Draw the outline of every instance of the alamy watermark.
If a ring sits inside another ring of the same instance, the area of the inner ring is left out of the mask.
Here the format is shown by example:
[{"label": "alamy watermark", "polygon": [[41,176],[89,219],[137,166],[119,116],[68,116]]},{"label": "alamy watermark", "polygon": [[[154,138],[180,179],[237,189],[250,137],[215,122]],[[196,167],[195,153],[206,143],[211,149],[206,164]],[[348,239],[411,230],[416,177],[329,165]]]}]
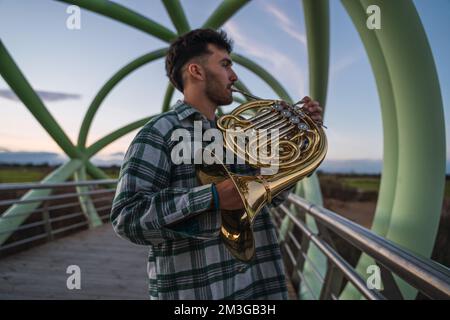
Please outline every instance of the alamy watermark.
[{"label": "alamy watermark", "polygon": [[366,25],[368,29],[373,30],[377,30],[381,29],[381,10],[379,6],[375,5],[371,5],[367,7],[366,12],[369,15],[366,21]]},{"label": "alamy watermark", "polygon": [[77,265],[71,265],[67,267],[66,272],[66,273],[71,275],[66,279],[66,285],[67,289],[72,290],[80,290],[81,288],[81,270],[79,266]]},{"label": "alamy watermark", "polygon": [[368,289],[374,289],[379,291],[382,290],[382,285],[380,267],[376,265],[369,265],[366,270],[366,273],[371,275],[367,278],[366,283],[366,285]]},{"label": "alamy watermark", "polygon": [[[261,175],[272,175],[278,172],[280,159],[279,154],[280,131],[278,129],[264,130],[253,130],[231,129],[225,131],[224,134],[220,130],[213,128],[208,129],[203,132],[201,121],[194,121],[194,137],[188,129],[181,128],[173,131],[171,137],[171,141],[176,143],[171,152],[171,160],[174,165],[185,164],[204,164],[208,165],[215,164],[243,164],[247,162],[248,164],[261,166]],[[205,147],[202,146],[204,142],[209,144]],[[235,155],[237,155],[237,159],[235,161]]]},{"label": "alamy watermark", "polygon": [[66,25],[67,29],[72,30],[80,30],[81,28],[81,11],[79,6],[75,5],[71,5],[67,7],[66,12],[69,15],[66,20]]}]

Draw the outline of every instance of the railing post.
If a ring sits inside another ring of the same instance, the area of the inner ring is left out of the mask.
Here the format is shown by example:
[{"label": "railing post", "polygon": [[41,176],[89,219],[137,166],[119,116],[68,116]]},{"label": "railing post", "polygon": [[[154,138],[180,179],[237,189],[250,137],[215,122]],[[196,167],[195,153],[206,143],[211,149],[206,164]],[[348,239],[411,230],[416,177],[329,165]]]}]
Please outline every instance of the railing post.
[{"label": "railing post", "polygon": [[44,201],[43,204],[43,216],[45,232],[46,232],[48,241],[52,241],[53,239],[52,226],[51,228],[50,216],[48,208],[48,201]]},{"label": "railing post", "polygon": [[336,267],[333,263],[328,262],[328,266],[324,281],[320,295],[319,300],[330,300],[334,294],[334,296],[338,296],[343,282],[344,276],[340,269]]}]

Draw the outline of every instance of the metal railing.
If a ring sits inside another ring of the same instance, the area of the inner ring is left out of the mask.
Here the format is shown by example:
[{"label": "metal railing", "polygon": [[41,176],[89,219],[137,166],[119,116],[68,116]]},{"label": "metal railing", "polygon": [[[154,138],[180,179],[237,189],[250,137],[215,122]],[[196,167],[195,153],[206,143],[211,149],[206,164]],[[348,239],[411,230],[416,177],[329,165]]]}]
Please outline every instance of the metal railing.
[{"label": "metal railing", "polygon": [[[74,181],[59,183],[10,183],[0,184],[0,193],[15,191],[26,191],[40,189],[51,189],[51,192],[60,192],[63,187],[67,192],[67,188],[88,187],[88,190],[83,192],[73,192],[71,191],[60,194],[51,194],[47,196],[43,196],[23,199],[6,199],[0,200],[0,208],[7,208],[0,214],[0,224],[3,224],[0,229],[0,236],[7,234],[8,240],[0,246],[0,254],[7,252],[15,252],[21,250],[20,246],[31,245],[38,240],[40,243],[53,240],[59,235],[63,233],[90,226],[89,216],[82,209],[79,196],[89,196],[93,205],[101,220],[108,220],[112,201],[115,192],[115,188],[110,188],[118,182],[114,179],[106,179],[104,180]],[[40,204],[37,208],[30,210],[24,209],[23,212],[6,215],[7,210],[9,206],[22,205],[27,204]],[[24,219],[25,221],[19,226],[12,228],[8,228],[8,222],[15,219]]]},{"label": "metal railing", "polygon": [[[285,256],[285,261],[292,266],[289,272],[292,280],[297,289],[302,282],[313,298],[322,299],[338,299],[341,292],[344,277],[366,298],[372,300],[395,299],[404,299],[394,277],[394,274],[426,296],[433,299],[450,299],[450,270],[435,261],[421,257],[409,251],[357,224],[327,209],[314,205],[292,193],[285,204],[293,205],[297,214],[295,214],[284,204],[271,210],[279,232],[283,220],[287,219],[296,227],[298,232],[291,228],[285,231],[284,240],[280,243]],[[375,289],[369,289],[365,279],[338,253],[329,231],[345,241],[350,245],[371,257],[375,261],[381,272],[381,279],[384,287],[382,291]],[[307,255],[310,242],[314,244],[327,258],[327,270],[325,276],[322,276]],[[301,272],[306,260],[312,268],[312,273],[322,285],[320,295],[315,294]],[[308,228],[305,213],[313,218],[317,225],[318,232],[315,233]]]},{"label": "metal railing", "polygon": [[[289,275],[294,285],[298,289],[301,283],[308,290],[312,297],[318,299],[339,299],[344,279],[351,283],[364,297],[371,300],[392,299],[403,299],[402,294],[394,278],[394,274],[427,296],[434,299],[450,299],[450,273],[449,269],[431,260],[416,255],[409,251],[357,224],[329,210],[314,205],[292,193],[285,204],[271,209],[278,232],[285,232],[280,243],[286,263],[290,265]],[[8,241],[0,246],[0,252],[40,240],[52,241],[59,234],[89,225],[88,216],[81,209],[79,196],[84,195],[90,196],[97,212],[108,211],[99,218],[103,220],[108,218],[115,189],[109,187],[117,183],[117,179],[58,183],[0,184],[0,192],[39,189],[49,189],[56,191],[69,187],[89,187],[87,192],[70,192],[26,199],[6,199],[0,201],[0,208],[12,205],[21,205],[31,203],[41,203],[40,207],[11,216],[0,215],[0,223],[19,216],[40,215],[36,221],[27,221],[13,230],[1,228],[0,235],[7,233],[14,235],[21,233],[21,237],[12,241]],[[373,258],[381,271],[381,276],[384,287],[382,293],[375,289],[369,289],[366,282],[353,266],[340,255],[329,232],[331,231],[350,245]],[[312,242],[327,258],[327,272],[323,275],[308,254],[308,249]],[[315,293],[304,273],[304,267],[307,262],[312,274],[321,285],[320,294]],[[318,232],[313,232],[306,223],[306,213],[316,221]],[[287,219],[294,227],[283,231],[281,226]],[[60,203],[51,203],[55,201],[61,202],[73,198],[77,200]],[[38,233],[27,231],[40,228]],[[287,205],[292,205],[293,211],[289,210]],[[108,187],[105,189],[97,189],[101,186]],[[62,209],[67,210],[61,214]],[[54,227],[59,223],[59,228]]]}]

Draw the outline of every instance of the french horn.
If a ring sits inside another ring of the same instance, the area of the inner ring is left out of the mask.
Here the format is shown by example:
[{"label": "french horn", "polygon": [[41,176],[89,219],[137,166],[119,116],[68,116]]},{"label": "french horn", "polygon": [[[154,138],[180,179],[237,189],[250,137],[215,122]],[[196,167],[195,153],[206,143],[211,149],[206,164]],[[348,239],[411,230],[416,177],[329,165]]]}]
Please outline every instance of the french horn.
[{"label": "french horn", "polygon": [[[250,262],[255,257],[255,244],[253,230],[253,223],[257,215],[266,204],[270,204],[273,198],[305,177],[310,175],[321,163],[325,157],[327,150],[327,142],[322,123],[316,123],[307,113],[302,105],[303,101],[292,104],[280,100],[262,99],[233,87],[232,91],[240,93],[251,99],[235,108],[231,113],[219,117],[216,124],[222,134],[225,148],[254,168],[260,170],[261,174],[248,176],[234,173],[219,159],[219,163],[203,166],[197,170],[197,177],[202,185],[212,183],[217,183],[226,179],[230,178],[238,191],[245,209],[233,211],[221,210],[221,237],[226,247],[235,258],[244,262]],[[257,132],[276,132],[270,138],[271,142],[268,146],[268,139],[261,140]],[[236,132],[246,137],[244,147],[236,139]],[[266,153],[259,157],[255,156],[254,152],[265,148]]]}]

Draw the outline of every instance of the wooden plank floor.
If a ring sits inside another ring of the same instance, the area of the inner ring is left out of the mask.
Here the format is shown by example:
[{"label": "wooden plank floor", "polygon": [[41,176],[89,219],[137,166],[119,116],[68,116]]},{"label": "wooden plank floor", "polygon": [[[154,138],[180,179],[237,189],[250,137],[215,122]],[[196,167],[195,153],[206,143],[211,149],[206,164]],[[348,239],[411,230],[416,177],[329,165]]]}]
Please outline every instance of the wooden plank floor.
[{"label": "wooden plank floor", "polygon": [[[148,250],[146,246],[138,246],[119,238],[112,229],[112,225],[108,224],[95,229],[81,232],[5,258],[0,261],[0,299],[148,299],[147,288],[148,284],[146,270]],[[71,265],[78,265],[81,270],[81,289],[68,290],[66,282],[70,274],[66,273],[67,267]]]},{"label": "wooden plank floor", "polygon": [[[148,250],[146,246],[138,246],[119,238],[112,229],[111,225],[107,224],[98,228],[81,232],[5,258],[0,260],[0,300],[7,299],[148,299],[146,269]],[[67,267],[71,265],[78,265],[81,270],[81,289],[68,290],[66,282],[70,274],[66,273]],[[295,292],[289,280],[288,285],[290,299],[295,299]]]}]

